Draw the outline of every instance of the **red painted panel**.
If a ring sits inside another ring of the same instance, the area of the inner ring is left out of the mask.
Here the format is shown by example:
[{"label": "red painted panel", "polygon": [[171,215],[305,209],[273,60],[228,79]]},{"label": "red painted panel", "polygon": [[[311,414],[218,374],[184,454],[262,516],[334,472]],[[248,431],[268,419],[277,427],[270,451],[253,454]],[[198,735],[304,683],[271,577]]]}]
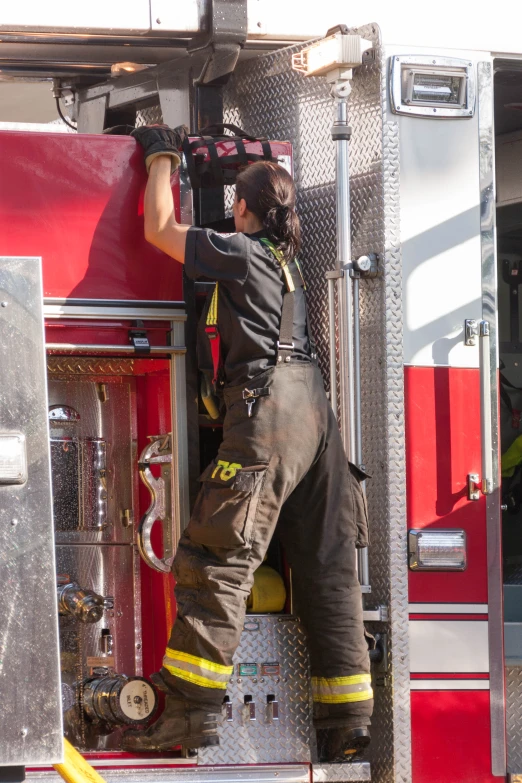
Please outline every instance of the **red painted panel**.
[{"label": "red painted panel", "polygon": [[[42,256],[43,261],[44,295],[55,297],[167,300],[182,300],[182,270],[180,265],[145,241],[143,231],[143,195],[146,177],[142,153],[133,138],[100,135],[6,132],[0,132],[0,157],[2,164],[0,179],[0,255]],[[179,215],[179,189],[177,173],[172,179],[178,219]]]},{"label": "red painted panel", "polygon": [[499,779],[491,774],[490,702],[489,691],[420,691],[411,693],[412,749],[412,783],[498,783]]},{"label": "red painted panel", "polygon": [[[142,593],[143,651],[143,668],[145,677],[159,670],[175,614],[175,605],[173,591],[173,583],[171,574],[162,574],[152,569],[142,561],[141,566]],[[138,437],[138,458],[148,441],[148,436],[171,432],[170,388],[169,361],[154,362],[155,366],[145,375],[137,378]],[[139,498],[140,514],[144,515],[150,504],[150,494],[144,485],[140,482]],[[154,527],[152,543],[156,552],[161,555],[161,526],[158,522]],[[147,360],[141,360],[141,369],[147,372]],[[159,474],[158,468],[153,468],[154,474]]]},{"label": "red painted panel", "polygon": [[405,367],[405,395],[408,528],[463,528],[467,535],[468,566],[465,572],[409,572],[409,602],[466,602],[487,603],[486,530],[485,499],[474,502],[469,501],[467,495],[467,475],[471,472],[481,473],[479,370],[441,367],[429,368]]}]

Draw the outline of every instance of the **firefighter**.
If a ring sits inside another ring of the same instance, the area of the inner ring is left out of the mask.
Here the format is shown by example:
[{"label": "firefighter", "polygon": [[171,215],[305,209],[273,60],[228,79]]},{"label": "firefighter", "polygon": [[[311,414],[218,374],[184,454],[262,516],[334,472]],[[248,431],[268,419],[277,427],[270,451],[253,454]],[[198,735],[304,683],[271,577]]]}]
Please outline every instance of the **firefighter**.
[{"label": "firefighter", "polygon": [[281,166],[264,160],[250,165],[238,175],[233,211],[237,233],[229,236],[176,223],[170,182],[171,172],[179,164],[180,134],[162,126],[136,128],[133,134],[143,147],[149,176],[145,196],[145,235],[148,241],[184,265],[188,278],[217,280],[200,335],[213,352],[215,382],[222,388],[226,411],[219,453],[200,478],[200,491],[189,523],[181,538],[173,565],[177,614],[160,672],[151,678],[167,695],[164,713],[145,731],[127,731],[123,746],[130,751],[162,751],[177,746],[195,748],[218,744],[217,724],[243,626],[246,605],[256,568],[261,564],[276,528],[291,567],[296,608],[307,633],[311,663],[314,715],[320,761],[340,761],[357,756],[370,741],[369,726],[373,703],[368,650],[363,624],[361,594],[356,571],[356,547],[367,545],[367,513],[360,481],[365,475],[347,461],[336,421],[327,399],[308,330],[303,282],[295,259],[300,245],[300,226],[296,211],[293,179]]}]

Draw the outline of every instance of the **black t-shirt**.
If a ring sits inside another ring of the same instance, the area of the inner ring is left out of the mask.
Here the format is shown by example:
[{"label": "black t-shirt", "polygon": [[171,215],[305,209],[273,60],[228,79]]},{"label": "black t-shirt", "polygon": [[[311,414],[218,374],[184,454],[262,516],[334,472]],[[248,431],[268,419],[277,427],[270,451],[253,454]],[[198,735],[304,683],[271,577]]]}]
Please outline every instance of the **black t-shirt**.
[{"label": "black t-shirt", "polygon": [[[191,228],[186,237],[185,268],[188,278],[214,280],[218,282],[218,327],[221,340],[221,348],[226,384],[237,385],[251,379],[276,363],[277,350],[284,294],[286,290],[282,269],[270,250],[259,241],[265,233],[223,235],[207,229]],[[310,347],[307,330],[304,287],[296,287],[294,297],[293,358],[310,361]],[[212,366],[207,336],[204,329],[209,302],[207,302],[198,333],[198,352],[201,369],[210,370]],[[295,281],[299,280],[299,273],[294,262],[288,265]]]}]

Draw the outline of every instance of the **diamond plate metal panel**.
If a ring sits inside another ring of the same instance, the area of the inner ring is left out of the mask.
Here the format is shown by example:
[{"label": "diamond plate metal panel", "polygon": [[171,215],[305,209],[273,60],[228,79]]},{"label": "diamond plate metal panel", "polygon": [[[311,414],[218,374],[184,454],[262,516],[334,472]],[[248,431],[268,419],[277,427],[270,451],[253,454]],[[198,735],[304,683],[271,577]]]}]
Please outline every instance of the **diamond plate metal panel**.
[{"label": "diamond plate metal panel", "polygon": [[513,774],[522,774],[522,667],[506,667],[506,719],[507,741],[507,772]]},{"label": "diamond plate metal panel", "polygon": [[[199,765],[309,762],[312,733],[312,712],[308,655],[304,633],[295,618],[284,616],[248,616],[234,660],[234,673],[227,690],[232,712],[232,721],[223,720],[220,727],[220,747],[199,751]],[[279,708],[279,720],[272,720],[267,702],[268,695],[276,698]],[[239,676],[239,664],[257,664],[257,674],[253,676]],[[274,675],[262,674],[262,665],[279,663],[280,672]],[[255,705],[255,720],[251,720],[245,698],[250,698]]]},{"label": "diamond plate metal panel", "polygon": [[163,123],[163,117],[161,107],[159,103],[156,104],[146,108],[139,109],[136,113],[136,117],[135,126],[138,127],[150,124]]},{"label": "diamond plate metal panel", "polygon": [[345,783],[348,781],[367,781],[371,780],[371,774],[370,765],[366,762],[360,762],[358,763],[349,763],[331,764],[313,765],[312,774],[312,783]]},{"label": "diamond plate metal panel", "polygon": [[[387,627],[380,623],[374,630],[387,630],[390,635],[390,657],[391,677],[380,678],[375,688],[376,701],[371,752],[373,780],[406,783],[411,780],[411,755],[409,694],[408,625],[404,441],[401,262],[399,222],[399,160],[398,125],[387,109],[387,63],[376,24],[356,30],[365,38],[375,42],[375,58],[355,71],[348,118],[353,131],[351,146],[352,239],[354,256],[372,251],[380,254],[380,277],[361,281],[361,324],[363,444],[365,464],[373,478],[367,485],[371,532],[370,571],[372,585],[371,604],[387,604],[391,621]],[[324,78],[306,78],[291,70],[291,54],[303,47],[297,46],[245,62],[236,71],[225,91],[225,121],[237,124],[253,134],[292,141],[294,154],[294,171],[298,192],[297,207],[302,222],[303,246],[301,257],[309,290],[310,316],[324,378],[329,378],[326,270],[333,268],[336,261],[335,152],[330,133],[335,108]]]}]

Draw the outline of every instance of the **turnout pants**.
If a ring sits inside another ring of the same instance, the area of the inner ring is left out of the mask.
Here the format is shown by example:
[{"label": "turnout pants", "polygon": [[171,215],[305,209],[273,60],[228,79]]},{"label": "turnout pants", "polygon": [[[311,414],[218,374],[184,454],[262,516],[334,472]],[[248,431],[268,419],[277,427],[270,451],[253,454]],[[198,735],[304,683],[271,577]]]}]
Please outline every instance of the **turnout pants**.
[{"label": "turnout pants", "polygon": [[[346,459],[337,424],[325,393],[321,375],[316,365],[294,361],[281,364],[262,373],[244,386],[225,388],[224,438],[216,458],[200,477],[201,487],[189,525],[182,535],[173,565],[178,612],[163,663],[162,676],[173,691],[189,701],[219,710],[233,671],[232,660],[243,626],[247,598],[252,587],[254,571],[261,564],[274,532],[279,536],[292,570],[295,607],[307,633],[311,665],[315,725],[322,726],[368,725],[373,706],[368,649],[363,626],[361,593],[356,572],[356,546],[367,545],[367,515],[365,501],[359,482],[364,475]],[[250,417],[248,402],[253,400]]]}]

